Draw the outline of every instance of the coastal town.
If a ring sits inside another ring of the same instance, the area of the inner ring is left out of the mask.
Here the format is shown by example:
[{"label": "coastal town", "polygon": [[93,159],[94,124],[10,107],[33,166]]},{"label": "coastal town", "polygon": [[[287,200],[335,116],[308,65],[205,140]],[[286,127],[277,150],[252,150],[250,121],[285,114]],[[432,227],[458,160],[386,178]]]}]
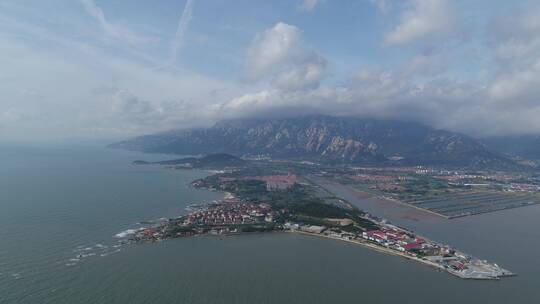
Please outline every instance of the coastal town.
[{"label": "coastal town", "polygon": [[362,210],[345,198],[349,192],[362,197],[369,197],[391,204],[398,204],[427,215],[440,217],[445,220],[514,208],[540,204],[540,177],[533,172],[499,171],[417,166],[368,166],[360,167],[325,164],[309,161],[282,160],[259,156],[238,158],[228,154],[215,154],[196,159],[190,158],[155,163],[174,170],[209,169],[211,174],[191,182],[191,187],[224,193],[224,199],[207,203],[193,203],[186,208],[187,213],[175,218],[163,219],[157,223],[139,228],[131,233],[128,242],[137,244],[161,241],[174,238],[205,236],[223,237],[251,233],[293,233],[342,241],[358,245],[380,252],[420,263],[463,279],[494,280],[517,275],[493,262],[477,258],[449,245],[435,241]]},{"label": "coastal town", "polygon": [[[448,245],[441,244],[354,208],[347,210],[342,207],[328,205],[318,201],[312,196],[306,197],[313,201],[301,208],[276,203],[286,195],[297,192],[304,193],[306,185],[302,183],[298,177],[291,174],[286,175],[248,176],[214,176],[193,182],[194,186],[226,191],[224,199],[205,204],[193,204],[188,207],[188,213],[176,218],[164,220],[156,224],[141,228],[134,232],[128,240],[132,243],[142,243],[155,242],[174,238],[210,235],[222,237],[247,233],[288,232],[320,237],[354,243],[377,251],[415,261],[464,279],[493,280],[515,275],[511,271],[501,268],[496,264],[475,258]],[[257,190],[250,190],[249,195],[241,187],[252,184],[257,185]],[[276,197],[276,201],[253,199],[256,197]]]}]

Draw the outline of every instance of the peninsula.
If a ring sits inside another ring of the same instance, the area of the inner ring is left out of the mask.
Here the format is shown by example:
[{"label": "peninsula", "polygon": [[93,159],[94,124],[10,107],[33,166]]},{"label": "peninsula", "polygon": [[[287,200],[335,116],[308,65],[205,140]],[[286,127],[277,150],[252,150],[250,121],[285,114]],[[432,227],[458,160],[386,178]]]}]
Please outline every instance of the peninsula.
[{"label": "peninsula", "polygon": [[226,193],[224,199],[205,204],[193,204],[188,207],[189,213],[137,230],[129,240],[134,243],[154,242],[167,239],[203,235],[218,235],[222,236],[258,232],[290,232],[345,241],[421,263],[464,279],[495,280],[515,274],[494,264],[471,256],[448,245],[442,244],[395,225],[361,210],[313,183],[305,177],[288,172],[276,172],[274,168],[252,165],[246,167],[228,168],[208,177],[193,181],[192,186]]}]

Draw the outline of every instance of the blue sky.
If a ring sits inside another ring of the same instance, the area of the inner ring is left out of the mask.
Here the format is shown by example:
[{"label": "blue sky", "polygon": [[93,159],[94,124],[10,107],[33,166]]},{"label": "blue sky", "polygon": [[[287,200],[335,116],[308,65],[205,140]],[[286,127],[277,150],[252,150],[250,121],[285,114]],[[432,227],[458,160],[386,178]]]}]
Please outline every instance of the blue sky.
[{"label": "blue sky", "polygon": [[284,116],[311,113],[412,120],[477,136],[513,133],[540,133],[540,6],[533,1],[389,0],[284,0],[267,1],[245,0],[118,1],[87,0],[13,1],[0,0],[0,139],[40,140],[70,138],[120,138],[171,129],[208,126],[221,119],[257,116]]}]

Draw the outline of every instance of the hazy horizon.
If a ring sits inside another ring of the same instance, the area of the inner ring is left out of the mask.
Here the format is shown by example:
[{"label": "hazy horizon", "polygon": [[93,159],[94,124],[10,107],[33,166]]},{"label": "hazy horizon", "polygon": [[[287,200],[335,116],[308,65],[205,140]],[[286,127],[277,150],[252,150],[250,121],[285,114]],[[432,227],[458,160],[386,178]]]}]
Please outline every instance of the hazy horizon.
[{"label": "hazy horizon", "polygon": [[343,116],[352,116],[412,121],[477,137],[496,135],[540,133],[540,58],[540,5],[534,1],[518,1],[380,0],[345,1],[317,0],[261,1],[194,0],[149,2],[145,1],[115,2],[96,0],[64,1],[0,1],[0,93],[0,142],[98,141],[107,142],[166,130],[209,126],[222,119],[249,117],[282,117],[309,113]]}]

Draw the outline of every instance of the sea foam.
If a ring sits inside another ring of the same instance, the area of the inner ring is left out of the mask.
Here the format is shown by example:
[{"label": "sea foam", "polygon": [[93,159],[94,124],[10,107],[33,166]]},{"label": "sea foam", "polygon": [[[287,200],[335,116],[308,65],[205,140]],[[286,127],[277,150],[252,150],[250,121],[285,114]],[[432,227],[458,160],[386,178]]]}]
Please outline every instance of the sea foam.
[{"label": "sea foam", "polygon": [[136,233],[138,231],[135,229],[128,229],[126,230],[121,232],[115,235],[115,237],[120,238],[124,238],[130,235],[132,235]]}]

